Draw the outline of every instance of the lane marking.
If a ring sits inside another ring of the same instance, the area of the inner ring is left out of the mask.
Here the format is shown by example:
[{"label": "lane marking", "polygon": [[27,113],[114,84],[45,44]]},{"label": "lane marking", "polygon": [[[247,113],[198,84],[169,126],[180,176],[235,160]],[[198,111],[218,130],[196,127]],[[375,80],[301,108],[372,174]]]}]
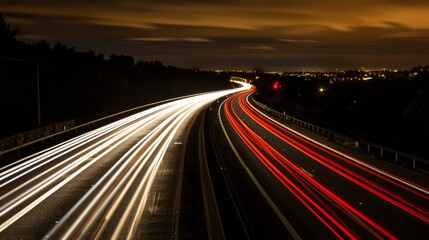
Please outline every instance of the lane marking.
[{"label": "lane marking", "polygon": [[309,176],[313,178],[315,176],[309,172],[302,167],[300,167],[301,170]]},{"label": "lane marking", "polygon": [[228,142],[237,158],[244,169],[252,181],[260,192],[271,207],[277,216],[292,236],[295,239],[300,240],[302,239],[293,227],[292,225],[281,212],[280,210],[270,197],[256,178],[244,162],[243,160],[234,146],[225,128],[220,114],[220,110],[224,104],[226,100],[224,100],[221,104],[218,110],[219,118],[222,129]]}]

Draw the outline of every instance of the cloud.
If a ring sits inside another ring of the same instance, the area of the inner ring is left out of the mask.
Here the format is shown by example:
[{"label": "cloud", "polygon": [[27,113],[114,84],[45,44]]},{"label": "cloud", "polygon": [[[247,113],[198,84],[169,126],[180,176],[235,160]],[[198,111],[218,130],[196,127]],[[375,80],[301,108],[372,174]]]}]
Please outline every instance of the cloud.
[{"label": "cloud", "polygon": [[138,58],[163,60],[167,64],[176,65],[201,63],[202,66],[240,65],[253,67],[260,66],[267,70],[286,66],[304,66],[317,65],[325,67],[353,66],[360,61],[364,61],[358,67],[365,63],[382,64],[377,61],[385,61],[386,67],[390,64],[397,64],[395,58],[403,59],[405,66],[422,60],[424,55],[429,53],[429,2],[421,0],[404,1],[398,0],[362,0],[358,1],[330,0],[262,0],[200,0],[168,1],[150,0],[143,1],[131,0],[56,1],[40,0],[3,0],[0,4],[0,8],[6,16],[18,29],[18,38],[29,41],[43,37],[53,42],[58,41],[74,46],[78,49],[129,54]]},{"label": "cloud", "polygon": [[300,39],[280,39],[278,40],[282,42],[293,43],[318,43],[321,42],[316,40]]},{"label": "cloud", "polygon": [[49,36],[44,35],[28,34],[20,34],[19,37],[20,40],[29,41],[34,41],[47,40],[51,40]]},{"label": "cloud", "polygon": [[212,40],[207,38],[189,37],[182,38],[164,37],[139,37],[137,38],[127,38],[124,40],[137,41],[156,42],[215,42]]},{"label": "cloud", "polygon": [[276,50],[277,49],[273,47],[268,45],[259,45],[255,46],[243,46],[239,48],[253,50],[270,51]]}]

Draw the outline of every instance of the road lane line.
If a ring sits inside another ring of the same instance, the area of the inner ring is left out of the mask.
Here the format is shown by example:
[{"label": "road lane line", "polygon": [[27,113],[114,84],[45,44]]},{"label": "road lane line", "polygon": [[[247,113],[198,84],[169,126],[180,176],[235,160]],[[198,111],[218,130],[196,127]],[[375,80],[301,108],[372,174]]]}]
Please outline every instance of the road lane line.
[{"label": "road lane line", "polygon": [[234,146],[225,128],[220,114],[220,110],[224,104],[226,100],[221,103],[221,104],[218,110],[218,114],[221,126],[224,133],[226,137],[228,142],[237,158],[244,169],[252,181],[260,192],[271,207],[277,216],[293,237],[294,239],[298,240],[302,239],[301,238],[292,225],[281,212],[279,208],[277,206],[269,196],[267,192],[264,190],[262,186],[247,166],[244,162],[243,160]]}]

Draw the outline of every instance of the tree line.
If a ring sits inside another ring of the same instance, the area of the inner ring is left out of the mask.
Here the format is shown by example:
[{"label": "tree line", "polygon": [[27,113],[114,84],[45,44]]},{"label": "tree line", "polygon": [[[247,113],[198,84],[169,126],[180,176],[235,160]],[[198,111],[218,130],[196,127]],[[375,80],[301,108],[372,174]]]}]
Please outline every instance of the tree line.
[{"label": "tree line", "polygon": [[223,89],[230,87],[227,74],[220,74],[209,71],[203,71],[166,66],[158,61],[150,61],[136,60],[130,56],[113,54],[108,57],[94,51],[80,52],[62,43],[51,45],[46,41],[28,43],[16,40],[17,32],[0,12],[0,131],[0,137],[6,136],[37,127],[37,75],[39,75],[40,82],[41,120],[44,125],[66,120],[84,118],[89,116],[111,112],[154,101],[187,94]]}]

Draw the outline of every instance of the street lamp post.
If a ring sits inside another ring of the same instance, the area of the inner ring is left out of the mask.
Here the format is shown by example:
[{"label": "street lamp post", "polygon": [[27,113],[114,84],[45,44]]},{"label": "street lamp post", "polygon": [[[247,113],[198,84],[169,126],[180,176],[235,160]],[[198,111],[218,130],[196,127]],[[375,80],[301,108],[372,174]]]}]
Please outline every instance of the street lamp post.
[{"label": "street lamp post", "polygon": [[40,128],[41,122],[41,110],[40,93],[40,84],[39,63],[37,60],[36,64],[36,68],[37,84],[37,112],[38,120],[37,118],[38,125]]},{"label": "street lamp post", "polygon": [[[41,124],[41,110],[40,93],[40,86],[39,67],[39,63],[40,62],[36,61],[36,76],[37,94],[37,125],[40,126]],[[12,61],[35,64],[34,63],[34,62],[22,59],[8,57],[4,56],[0,56],[0,58]]]}]

